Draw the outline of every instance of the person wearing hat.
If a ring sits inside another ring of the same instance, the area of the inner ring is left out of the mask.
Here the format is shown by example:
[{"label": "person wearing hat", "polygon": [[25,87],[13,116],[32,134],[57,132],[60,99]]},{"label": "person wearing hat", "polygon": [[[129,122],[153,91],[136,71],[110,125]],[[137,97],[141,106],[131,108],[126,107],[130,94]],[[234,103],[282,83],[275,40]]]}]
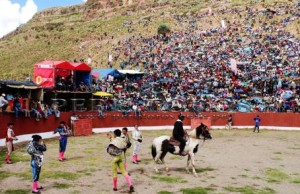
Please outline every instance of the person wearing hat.
[{"label": "person wearing hat", "polygon": [[183,116],[185,115],[180,114],[178,117],[178,121],[177,119],[174,125],[173,131],[173,135],[174,139],[175,139],[180,142],[179,149],[180,147],[179,155],[185,156],[187,153],[184,152],[184,149],[186,144],[186,140],[184,139],[185,133],[184,129],[183,128],[183,121],[185,117]]},{"label": "person wearing hat", "polygon": [[67,145],[68,131],[68,126],[67,128],[66,123],[65,121],[61,121],[59,126],[55,129],[54,134],[59,133],[60,137],[59,138],[59,161],[64,161],[65,159],[64,154],[66,150]]},{"label": "person wearing hat", "polygon": [[18,140],[14,133],[13,129],[14,125],[13,123],[9,123],[7,124],[8,130],[7,128],[6,143],[7,150],[6,155],[6,162],[7,164],[11,164],[12,163],[11,161],[11,157],[10,159],[11,154],[14,150],[13,142],[14,140]]},{"label": "person wearing hat", "polygon": [[47,150],[46,144],[44,144],[44,143],[41,136],[39,135],[33,135],[32,137],[32,141],[29,142],[26,147],[27,152],[31,155],[31,159],[32,175],[32,181],[33,179],[32,188],[32,193],[40,193],[40,190],[44,188],[38,184],[39,179],[41,170],[41,167],[43,163],[43,152]]},{"label": "person wearing hat", "polygon": [[3,113],[6,112],[6,108],[8,107],[8,102],[5,98],[6,95],[3,93],[2,94],[0,97],[0,108],[1,108]]},{"label": "person wearing hat", "polygon": [[115,131],[114,129],[113,135],[108,135],[111,141],[107,149],[107,151],[113,158],[112,162],[113,170],[113,190],[115,191],[119,190],[117,188],[117,169],[119,168],[124,176],[128,184],[130,191],[130,193],[135,191],[129,174],[124,167],[123,159],[122,158],[122,154],[124,151],[128,146],[128,145],[125,138],[121,137],[122,132],[121,131],[120,129],[116,129]]}]

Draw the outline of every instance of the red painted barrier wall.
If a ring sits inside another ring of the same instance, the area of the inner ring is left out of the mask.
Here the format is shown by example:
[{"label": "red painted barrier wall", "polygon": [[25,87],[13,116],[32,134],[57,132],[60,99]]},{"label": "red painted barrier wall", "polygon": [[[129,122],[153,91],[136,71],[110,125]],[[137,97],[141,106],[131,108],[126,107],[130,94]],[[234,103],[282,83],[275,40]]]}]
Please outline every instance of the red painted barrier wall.
[{"label": "red painted barrier wall", "polygon": [[92,133],[93,124],[92,119],[79,119],[81,120],[74,121],[74,126],[73,124],[74,130],[74,136],[91,135]]},{"label": "red painted barrier wall", "polygon": [[7,124],[9,122],[13,122],[14,124],[14,131],[16,135],[30,134],[35,133],[39,133],[53,131],[59,126],[59,122],[63,120],[66,121],[69,126],[70,126],[69,119],[70,121],[70,113],[62,113],[60,118],[55,118],[53,115],[48,117],[47,119],[42,119],[39,121],[35,121],[35,119],[33,118],[27,118],[21,117],[17,119],[15,117],[13,114],[4,114],[0,113],[0,138],[4,138],[6,136]]},{"label": "red painted barrier wall", "polygon": [[[145,112],[142,117],[135,117],[132,112],[128,117],[123,117],[120,112],[106,112],[104,118],[98,118],[96,112],[78,112],[77,115],[83,119],[92,119],[92,128],[119,127],[130,127],[136,124],[143,126],[169,126],[174,124],[178,117],[179,113],[177,112]],[[258,114],[262,119],[261,125],[264,126],[293,127],[300,127],[300,114],[296,113],[223,113],[219,112],[217,113],[203,113],[200,118],[211,117],[211,126],[224,126],[227,122],[228,115],[233,114],[233,126],[250,126],[255,124],[253,118]],[[41,119],[40,121],[36,121],[32,118],[24,118],[22,117],[15,119],[13,114],[4,114],[0,113],[0,139],[5,137],[7,122],[15,122],[15,127],[14,132],[18,135],[33,133],[37,133],[53,131],[58,126],[60,121],[63,120],[70,124],[70,116],[74,113],[70,112],[61,112],[61,118],[56,118],[52,115],[47,118],[49,119]],[[185,118],[184,125],[191,125],[191,119],[195,118],[194,113],[184,112]]]},{"label": "red painted barrier wall", "polygon": [[197,127],[197,126],[201,125],[201,123],[205,124],[208,128],[211,128],[211,117],[207,117],[203,118],[199,118],[191,119],[191,124],[190,124],[192,129]]}]

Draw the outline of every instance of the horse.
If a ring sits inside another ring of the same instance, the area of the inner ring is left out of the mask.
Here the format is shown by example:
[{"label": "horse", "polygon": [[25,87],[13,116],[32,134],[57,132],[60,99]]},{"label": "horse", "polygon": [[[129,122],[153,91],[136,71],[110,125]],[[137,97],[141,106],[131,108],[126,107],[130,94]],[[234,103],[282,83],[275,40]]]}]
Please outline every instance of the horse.
[{"label": "horse", "polygon": [[[187,173],[190,173],[189,166],[191,161],[192,165],[192,169],[193,173],[197,178],[197,173],[195,169],[195,161],[194,157],[198,150],[198,146],[202,137],[204,142],[207,139],[212,139],[212,137],[209,131],[207,126],[205,124],[201,123],[199,126],[194,129],[187,131],[187,140],[186,145],[184,149],[188,156],[186,169]],[[157,137],[153,140],[152,149],[152,156],[154,160],[155,164],[162,163],[165,167],[166,171],[168,171],[169,170],[167,165],[165,164],[164,159],[166,155],[168,152],[174,155],[179,155],[179,146],[175,146],[172,144],[170,144],[170,137],[168,136],[159,136],[161,137]],[[159,171],[155,165],[155,170],[158,174]]]}]

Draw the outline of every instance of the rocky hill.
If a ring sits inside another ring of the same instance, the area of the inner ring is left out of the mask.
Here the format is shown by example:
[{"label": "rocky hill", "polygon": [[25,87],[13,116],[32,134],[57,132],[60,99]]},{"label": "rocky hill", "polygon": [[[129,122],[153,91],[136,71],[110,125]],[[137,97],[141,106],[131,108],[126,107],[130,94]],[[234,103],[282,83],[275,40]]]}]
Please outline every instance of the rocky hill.
[{"label": "rocky hill", "polygon": [[[249,25],[256,27],[262,24],[260,22],[269,22],[279,21],[283,18],[289,17],[294,19],[287,24],[286,29],[298,37],[300,32],[299,17],[294,18],[296,10],[289,10],[285,8],[289,5],[296,4],[297,0],[263,0],[259,1],[255,0],[230,0],[225,1],[213,0],[99,0],[89,0],[84,4],[76,6],[48,9],[38,13],[27,23],[21,26],[13,32],[0,39],[0,79],[11,79],[22,80],[27,76],[33,73],[33,65],[36,63],[45,59],[50,60],[62,60],[87,59],[89,55],[92,60],[92,67],[108,67],[108,55],[115,48],[119,46],[121,41],[127,38],[135,35],[152,36],[157,33],[157,28],[160,24],[165,23],[169,25],[173,31],[186,31],[193,21],[199,31],[221,26],[220,21],[225,20],[229,26],[234,20],[244,21],[247,10],[250,6],[254,9],[268,9],[280,11],[280,13],[269,19],[260,18],[260,16],[253,16],[253,21],[245,21]],[[113,65],[118,67],[119,65],[117,60]],[[233,9],[235,14],[231,14]],[[195,17],[200,15],[204,17]],[[204,14],[210,12],[212,14]]]}]

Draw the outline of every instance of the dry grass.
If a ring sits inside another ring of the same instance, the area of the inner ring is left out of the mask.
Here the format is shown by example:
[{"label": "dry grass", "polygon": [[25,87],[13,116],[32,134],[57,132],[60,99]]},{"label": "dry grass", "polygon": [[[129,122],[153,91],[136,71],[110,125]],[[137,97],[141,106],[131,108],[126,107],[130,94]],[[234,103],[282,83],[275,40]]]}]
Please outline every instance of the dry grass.
[{"label": "dry grass", "polygon": [[[214,139],[200,146],[199,152],[196,156],[196,170],[199,175],[198,179],[185,172],[186,159],[167,155],[166,161],[170,168],[169,172],[154,173],[152,160],[150,152],[150,146],[153,138],[162,135],[169,135],[171,131],[143,131],[144,139],[141,156],[142,162],[138,165],[130,164],[130,157],[127,157],[127,165],[138,193],[147,190],[148,194],[163,193],[260,193],[266,193],[270,194],[283,192],[288,194],[295,193],[299,186],[299,176],[298,161],[299,155],[298,150],[293,148],[299,146],[298,141],[300,137],[300,132],[272,131],[263,131],[259,134],[254,134],[249,130],[212,130]],[[84,137],[75,137],[69,138],[66,155],[68,161],[62,162],[57,161],[58,139],[45,140],[48,149],[45,153],[45,162],[42,168],[40,183],[45,187],[45,192],[50,194],[59,192],[70,193],[80,193],[84,192],[95,193],[111,193],[111,158],[105,151],[106,146],[109,142],[105,134],[100,134]],[[4,165],[4,159],[2,155],[5,149],[1,147],[0,193],[30,193],[30,183],[31,175],[28,156],[24,151],[25,144],[21,144],[13,154],[14,165]],[[128,191],[124,178],[119,174],[119,189],[121,193]],[[282,160],[273,160],[274,155],[282,157]],[[129,149],[128,155],[133,151]],[[284,189],[288,187],[288,192]]]}]

